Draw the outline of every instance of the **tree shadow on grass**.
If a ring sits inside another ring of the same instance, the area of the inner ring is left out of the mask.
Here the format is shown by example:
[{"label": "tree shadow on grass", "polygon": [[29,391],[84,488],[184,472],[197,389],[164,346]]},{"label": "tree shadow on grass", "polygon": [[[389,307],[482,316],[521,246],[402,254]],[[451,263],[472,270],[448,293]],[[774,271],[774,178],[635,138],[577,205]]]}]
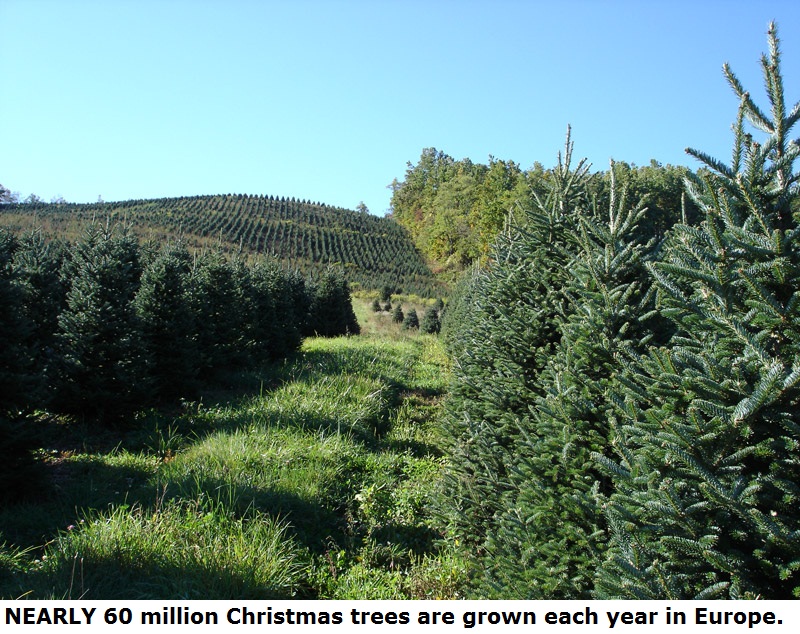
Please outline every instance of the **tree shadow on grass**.
[{"label": "tree shadow on grass", "polygon": [[[171,482],[167,490],[170,497],[177,500],[205,498],[217,502],[229,512],[241,517],[254,513],[267,515],[287,524],[287,533],[313,553],[322,553],[331,539],[338,542],[343,539],[346,527],[342,509],[331,508],[319,501],[310,501],[290,491],[273,488],[264,488],[232,484],[219,479],[207,478],[201,480],[187,478]],[[333,498],[335,493],[325,497]]]},{"label": "tree shadow on grass", "polygon": [[[22,574],[12,574],[0,588],[0,595],[6,598],[57,599],[93,599],[97,600],[120,599],[136,600],[151,599],[165,600],[190,599],[286,599],[297,598],[298,590],[303,591],[300,578],[296,584],[272,584],[268,581],[255,579],[247,571],[228,566],[216,567],[201,564],[177,565],[152,557],[133,559],[120,552],[116,555],[99,556],[95,555],[77,556],[60,562],[56,565]],[[225,614],[220,613],[218,622],[225,623]]]}]

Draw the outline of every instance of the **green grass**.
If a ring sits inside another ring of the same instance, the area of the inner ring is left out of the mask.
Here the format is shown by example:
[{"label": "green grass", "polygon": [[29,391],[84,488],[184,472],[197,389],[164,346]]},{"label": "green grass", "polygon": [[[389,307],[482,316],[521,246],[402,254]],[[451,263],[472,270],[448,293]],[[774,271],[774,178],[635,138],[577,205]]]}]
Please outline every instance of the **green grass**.
[{"label": "green grass", "polygon": [[[439,406],[447,381],[446,359],[436,338],[398,331],[352,338],[309,339],[294,359],[243,379],[240,385],[258,388],[215,395],[168,413],[145,412],[132,421],[129,432],[92,434],[90,429],[43,421],[41,460],[47,471],[48,493],[33,501],[0,510],[0,596],[7,598],[292,598],[455,598],[466,580],[465,559],[447,539],[432,510],[444,463],[438,427]],[[372,332],[379,316],[363,316]]]}]

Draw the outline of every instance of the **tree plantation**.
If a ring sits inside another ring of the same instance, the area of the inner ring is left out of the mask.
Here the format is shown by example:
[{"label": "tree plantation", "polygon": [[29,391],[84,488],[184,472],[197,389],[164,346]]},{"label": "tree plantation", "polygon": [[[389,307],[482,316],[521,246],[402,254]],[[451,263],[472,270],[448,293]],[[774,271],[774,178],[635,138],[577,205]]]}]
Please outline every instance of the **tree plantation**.
[{"label": "tree plantation", "polygon": [[371,289],[388,286],[395,292],[406,292],[428,297],[441,296],[443,286],[434,278],[404,229],[388,219],[320,204],[270,196],[220,195],[88,204],[48,203],[0,204],[0,225],[18,232],[36,228],[71,239],[77,238],[87,225],[98,219],[108,218],[129,226],[132,233],[147,241],[170,239],[184,241],[189,249],[218,248],[240,255],[259,254],[273,258],[285,267],[299,270],[306,274],[319,274],[334,264],[345,267],[350,285]]},{"label": "tree plantation", "polygon": [[[796,131],[800,105],[786,106],[776,27],[771,24],[761,66],[767,96],[763,107],[726,64],[723,71],[738,102],[729,161],[688,149],[700,170],[614,162],[600,173],[575,156],[571,130],[553,168],[528,170],[492,157],[486,167],[428,148],[393,188],[393,217],[383,219],[307,203],[248,196],[203,197],[90,205],[11,203],[1,206],[0,293],[0,423],[4,437],[0,453],[0,596],[41,598],[622,599],[800,599],[800,193]],[[774,618],[773,613],[703,611],[703,622]],[[607,612],[610,626],[652,622],[654,612]],[[548,613],[548,624],[597,621],[597,614],[587,611]],[[480,612],[464,627],[472,627],[530,613]],[[116,226],[90,220],[108,214],[126,222]]]}]

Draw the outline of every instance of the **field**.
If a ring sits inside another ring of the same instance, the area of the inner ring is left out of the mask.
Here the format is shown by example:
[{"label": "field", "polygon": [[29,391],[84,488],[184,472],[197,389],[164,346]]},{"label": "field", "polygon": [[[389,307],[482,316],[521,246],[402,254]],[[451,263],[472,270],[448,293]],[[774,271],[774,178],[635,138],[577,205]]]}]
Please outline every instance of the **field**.
[{"label": "field", "polygon": [[40,500],[0,512],[0,595],[4,598],[433,598],[457,598],[465,581],[466,563],[432,511],[444,463],[438,417],[448,375],[447,361],[436,336],[410,334],[369,309],[367,298],[354,301],[366,334],[359,337],[306,340],[300,352],[284,363],[242,376],[237,390],[208,394],[169,413],[144,412],[129,430],[99,432],[81,424],[67,427],[54,420],[39,421],[49,493]]}]

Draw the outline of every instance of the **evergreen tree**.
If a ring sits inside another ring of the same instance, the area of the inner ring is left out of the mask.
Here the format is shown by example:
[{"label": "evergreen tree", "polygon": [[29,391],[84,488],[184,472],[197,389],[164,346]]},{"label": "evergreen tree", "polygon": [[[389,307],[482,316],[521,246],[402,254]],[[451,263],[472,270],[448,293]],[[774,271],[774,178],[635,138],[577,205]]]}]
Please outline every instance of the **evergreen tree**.
[{"label": "evergreen tree", "polygon": [[398,303],[393,309],[392,314],[392,321],[395,323],[403,323],[405,317],[402,308],[402,304]]},{"label": "evergreen tree", "polygon": [[139,402],[138,388],[143,377],[143,361],[137,341],[138,325],[132,301],[139,287],[140,269],[137,241],[127,233],[115,234],[113,229],[91,225],[73,249],[72,257],[64,269],[70,282],[65,309],[59,316],[59,346],[62,358],[61,374],[56,406],[61,411],[102,420],[114,420],[132,411]]},{"label": "evergreen tree", "polygon": [[636,243],[639,224],[647,209],[625,207],[625,191],[618,191],[613,182],[605,221],[588,214],[579,216],[578,233],[579,248],[569,267],[570,276],[562,289],[566,300],[559,322],[562,335],[539,379],[544,391],[532,405],[516,451],[510,456],[509,487],[505,508],[498,514],[498,529],[487,537],[486,586],[503,588],[500,596],[531,599],[574,599],[591,597],[597,560],[605,549],[606,535],[602,506],[609,485],[592,460],[592,452],[605,452],[612,436],[607,415],[612,408],[610,389],[615,382],[621,358],[642,350],[651,337],[653,306],[644,262],[654,243]]},{"label": "evergreen tree", "polygon": [[[708,167],[708,175],[689,190],[705,218],[700,226],[676,225],[664,258],[651,266],[662,313],[674,322],[677,331],[669,347],[657,347],[631,364],[626,375],[617,416],[617,462],[599,458],[616,480],[608,517],[614,531],[611,551],[600,572],[596,593],[601,597],[670,598],[714,597],[787,599],[800,597],[800,366],[800,229],[796,213],[798,175],[793,168],[800,151],[788,135],[800,116],[800,103],[787,111],[784,100],[778,39],[774,25],[769,26],[769,53],[761,58],[771,110],[764,112],[726,65],[724,73],[740,100],[731,165],[727,165],[704,154],[690,151]],[[760,144],[745,131],[746,121],[767,136]]]},{"label": "evergreen tree", "polygon": [[[251,300],[253,307],[253,345],[257,360],[282,358],[299,348],[309,306],[303,277],[283,270],[274,262],[260,262],[251,270]],[[293,287],[298,284],[298,288]]]},{"label": "evergreen tree", "polygon": [[25,347],[29,354],[32,367],[32,381],[26,392],[29,405],[43,408],[50,400],[50,385],[54,379],[58,358],[56,354],[57,343],[58,317],[66,304],[66,284],[61,278],[60,272],[64,261],[64,247],[59,241],[46,241],[39,230],[22,236],[14,255],[13,268],[15,282],[19,288],[21,300],[20,315],[27,323],[27,335]]},{"label": "evergreen tree", "polygon": [[329,268],[316,282],[313,289],[310,321],[309,326],[311,333],[325,337],[359,334],[360,328],[353,310],[349,286],[341,271],[335,268]]},{"label": "evergreen tree", "polygon": [[412,307],[405,315],[402,323],[403,329],[407,330],[412,329],[418,329],[420,324],[416,310]]},{"label": "evergreen tree", "polygon": [[2,354],[0,354],[0,414],[26,408],[27,404],[26,394],[32,383],[32,358],[27,345],[30,329],[23,317],[23,295],[18,285],[12,264],[13,259],[18,243],[14,236],[5,230],[0,229],[0,342],[2,342]]},{"label": "evergreen tree", "polygon": [[[565,154],[560,156],[544,191],[535,193],[535,206],[526,213],[524,226],[508,226],[493,247],[488,268],[472,272],[469,288],[462,290],[449,319],[447,340],[454,355],[453,379],[444,422],[448,435],[451,461],[444,509],[458,537],[474,544],[476,551],[485,555],[486,539],[497,530],[497,519],[507,506],[506,496],[514,489],[509,475],[521,441],[531,430],[530,409],[544,393],[540,376],[561,336],[557,317],[564,313],[566,298],[563,291],[577,241],[577,218],[590,210],[586,187],[590,177],[586,162],[571,166],[572,144],[568,134]],[[481,561],[477,567],[486,568],[488,561]]]},{"label": "evergreen tree", "polygon": [[135,306],[139,322],[140,344],[148,364],[149,394],[154,401],[170,400],[193,396],[198,387],[196,381],[200,361],[195,334],[197,327],[191,305],[191,275],[192,260],[184,244],[168,245],[152,261],[142,274],[141,284],[135,299]]},{"label": "evergreen tree", "polygon": [[234,263],[229,262],[221,252],[205,253],[195,260],[192,277],[191,302],[197,325],[197,338],[201,362],[200,378],[204,380],[215,380],[229,373],[240,369],[249,361],[248,332],[252,309],[247,297],[245,271]]},{"label": "evergreen tree", "polygon": [[372,303],[371,307],[373,312],[380,312],[381,310],[381,306],[378,299],[376,298],[375,298]]},{"label": "evergreen tree", "polygon": [[421,332],[429,334],[439,334],[441,327],[438,311],[432,307],[426,310],[421,321],[420,326]]}]

